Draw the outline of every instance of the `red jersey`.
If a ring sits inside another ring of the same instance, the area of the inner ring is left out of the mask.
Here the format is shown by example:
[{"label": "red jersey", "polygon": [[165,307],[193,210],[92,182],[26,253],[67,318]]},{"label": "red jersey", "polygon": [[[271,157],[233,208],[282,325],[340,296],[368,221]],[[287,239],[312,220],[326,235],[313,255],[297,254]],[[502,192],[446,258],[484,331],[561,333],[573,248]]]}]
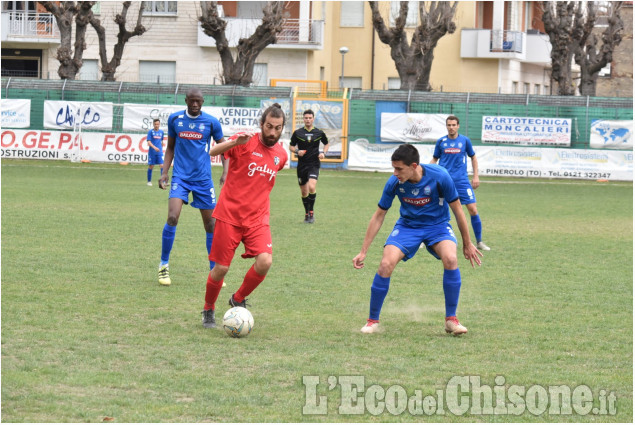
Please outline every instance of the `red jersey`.
[{"label": "red jersey", "polygon": [[224,153],[226,159],[230,159],[228,174],[217,204],[213,213],[213,217],[236,226],[249,227],[269,224],[270,210],[270,204],[269,195],[274,186],[277,172],[283,168],[288,159],[287,151],[278,143],[270,148],[260,141],[260,134],[255,134],[245,145],[237,145]]}]

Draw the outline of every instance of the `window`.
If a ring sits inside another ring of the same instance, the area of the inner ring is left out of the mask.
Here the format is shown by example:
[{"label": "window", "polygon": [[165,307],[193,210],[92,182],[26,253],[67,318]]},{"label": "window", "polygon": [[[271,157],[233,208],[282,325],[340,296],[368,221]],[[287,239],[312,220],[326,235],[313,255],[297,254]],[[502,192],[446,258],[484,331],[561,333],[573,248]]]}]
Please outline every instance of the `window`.
[{"label": "window", "polygon": [[340,24],[341,27],[364,27],[364,1],[343,1],[339,3],[341,4]]},{"label": "window", "polygon": [[534,87],[534,94],[536,95],[540,95],[541,89],[541,85],[539,84],[535,84]]},{"label": "window", "polygon": [[399,90],[401,87],[401,79],[398,77],[389,77],[387,86],[388,90]]},{"label": "window", "polygon": [[[414,1],[410,0],[412,1],[408,1],[408,11],[406,21],[406,27],[416,27],[418,23],[418,1]],[[391,1],[390,26],[394,26],[396,18],[399,16],[400,2],[395,0]]]},{"label": "window", "polygon": [[177,15],[177,1],[145,1],[144,3],[145,5],[144,14],[159,15]]},{"label": "window", "polygon": [[80,69],[80,80],[99,80],[98,75],[99,75],[98,60],[94,59],[82,59],[82,66]]},{"label": "window", "polygon": [[544,85],[543,90],[543,94],[545,95],[549,95],[550,89],[549,85]]},{"label": "window", "polygon": [[611,63],[608,63],[605,67],[600,70],[598,74],[599,77],[611,77]]},{"label": "window", "polygon": [[266,1],[237,1],[237,17],[245,19],[263,19],[263,9],[266,7],[267,3]]},{"label": "window", "polygon": [[255,63],[254,65],[252,77],[252,86],[269,86],[268,79],[268,67],[266,63]]},{"label": "window", "polygon": [[139,81],[142,82],[171,83],[175,83],[176,79],[176,62],[139,61]]},{"label": "window", "polygon": [[518,92],[518,82],[514,82],[516,81],[512,82],[512,94],[517,94]]},{"label": "window", "polygon": [[530,92],[530,83],[524,83],[523,86],[523,94],[529,94]]},{"label": "window", "polygon": [[[2,12],[18,11],[23,12],[36,12],[36,1],[2,1]],[[24,6],[26,2],[26,7]]]},{"label": "window", "polygon": [[362,77],[344,77],[343,80],[343,84],[342,86],[346,88],[350,88],[361,89],[362,87]]}]

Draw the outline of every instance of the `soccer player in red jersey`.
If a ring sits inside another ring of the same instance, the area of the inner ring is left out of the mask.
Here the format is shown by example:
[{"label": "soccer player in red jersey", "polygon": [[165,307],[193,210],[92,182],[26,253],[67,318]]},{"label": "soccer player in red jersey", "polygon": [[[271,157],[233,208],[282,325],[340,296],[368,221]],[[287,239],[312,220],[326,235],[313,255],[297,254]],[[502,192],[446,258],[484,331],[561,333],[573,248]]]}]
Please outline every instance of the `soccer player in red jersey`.
[{"label": "soccer player in red jersey", "polygon": [[265,110],[260,119],[261,133],[243,133],[234,136],[224,143],[214,146],[210,151],[211,156],[222,154],[230,160],[226,181],[213,214],[216,221],[215,236],[209,256],[210,261],[215,261],[216,265],[210,272],[207,280],[204,309],[202,313],[202,325],[207,328],[216,328],[214,311],[216,301],[236,250],[240,242],[244,244],[245,252],[242,258],[255,258],[255,262],[246,274],[241,286],[229,299],[230,306],[246,306],[246,298],[264,279],[272,264],[272,238],[269,224],[270,208],[269,195],[274,186],[277,173],[284,167],[288,158],[286,150],[278,143],[285,124],[285,115],[280,106],[276,103]]}]

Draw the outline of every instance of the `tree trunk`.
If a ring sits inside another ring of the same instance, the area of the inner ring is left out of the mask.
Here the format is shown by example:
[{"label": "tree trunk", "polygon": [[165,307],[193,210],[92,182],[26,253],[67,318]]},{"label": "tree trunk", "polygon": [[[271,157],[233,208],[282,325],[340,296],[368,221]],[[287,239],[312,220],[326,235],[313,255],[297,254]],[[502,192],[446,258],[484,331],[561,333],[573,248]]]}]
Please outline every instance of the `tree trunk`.
[{"label": "tree trunk", "polygon": [[623,22],[620,15],[620,12],[623,2],[607,2],[608,26],[602,34],[602,44],[600,48],[597,47],[599,42],[598,37],[593,32],[594,25],[596,20],[597,11],[595,2],[589,2],[587,5],[587,21],[584,27],[585,31],[585,38],[579,43],[575,56],[575,61],[580,67],[581,72],[579,89],[581,95],[588,96],[596,96],[597,79],[601,70],[608,64],[612,62],[612,53],[622,40]]},{"label": "tree trunk", "polygon": [[[71,1],[55,2],[46,1],[40,3],[45,9],[55,17],[60,33],[60,46],[57,50],[56,57],[60,64],[58,68],[58,74],[61,79],[69,79],[74,80],[82,65],[83,52],[86,48],[85,41],[85,35],[88,15],[92,15],[91,9],[96,1],[80,1],[76,3]],[[71,45],[73,26],[73,20],[75,20],[76,28],[75,41],[72,48]]]},{"label": "tree trunk", "polygon": [[400,78],[402,90],[432,91],[432,87],[430,83],[430,73],[434,55],[434,51],[439,39],[447,33],[454,33],[456,25],[453,21],[457,5],[457,1],[452,4],[448,2],[430,2],[429,11],[426,7],[426,3],[419,1],[419,25],[415,30],[410,44],[408,43],[405,28],[408,10],[408,1],[400,2],[399,14],[396,18],[394,26],[390,28],[387,27],[380,13],[378,3],[374,1],[369,1],[372,14],[373,25],[381,41],[390,46],[392,58]]},{"label": "tree trunk", "polygon": [[100,20],[92,16],[90,23],[97,33],[99,44],[99,51],[102,75],[101,81],[116,81],[115,75],[117,69],[120,65],[126,43],[134,36],[141,35],[146,32],[146,28],[142,24],[142,17],[145,7],[145,3],[141,2],[135,27],[132,31],[126,30],[127,14],[132,1],[123,2],[122,12],[116,15],[114,20],[117,24],[119,29],[117,36],[117,42],[114,47],[113,56],[109,62],[108,57],[106,43],[106,34],[105,29],[101,24]]},{"label": "tree trunk", "polygon": [[248,86],[252,83],[254,63],[258,56],[268,45],[277,43],[277,34],[283,30],[283,20],[284,2],[268,2],[263,11],[263,18],[261,23],[249,38],[241,38],[237,44],[236,60],[233,56],[225,32],[227,22],[218,15],[217,1],[200,1],[202,13],[198,19],[201,23],[204,33],[216,40],[216,47],[221,59],[223,70],[222,80],[224,84],[233,85]]}]

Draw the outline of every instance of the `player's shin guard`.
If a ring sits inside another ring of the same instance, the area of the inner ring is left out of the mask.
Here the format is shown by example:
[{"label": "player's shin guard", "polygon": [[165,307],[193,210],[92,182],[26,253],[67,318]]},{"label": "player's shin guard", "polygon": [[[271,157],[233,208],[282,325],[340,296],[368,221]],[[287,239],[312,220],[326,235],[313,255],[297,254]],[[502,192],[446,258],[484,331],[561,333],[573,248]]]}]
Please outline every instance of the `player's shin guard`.
[{"label": "player's shin guard", "polygon": [[152,175],[153,169],[149,168],[147,170],[147,181],[150,182],[151,182],[152,178]]},{"label": "player's shin guard", "polygon": [[456,316],[456,312],[458,304],[461,285],[461,278],[460,271],[458,268],[453,270],[444,269],[443,282],[443,288],[445,297],[446,317],[452,316]]},{"label": "player's shin guard", "polygon": [[315,211],[314,210],[314,206],[316,198],[316,194],[315,192],[313,193],[309,193],[308,197],[309,203],[309,212]]},{"label": "player's shin guard", "polygon": [[[206,244],[208,256],[208,258],[211,251],[211,248],[213,240],[213,233],[207,233],[206,231]],[[215,264],[216,263],[210,260],[209,262],[210,270],[212,270],[214,268]]]},{"label": "player's shin guard", "polygon": [[388,292],[390,283],[390,277],[382,277],[377,273],[374,278],[371,288],[370,309],[369,318],[375,320],[379,320],[379,317],[384,300]]},{"label": "player's shin guard", "polygon": [[475,237],[477,242],[480,242],[482,239],[482,225],[481,220],[479,214],[475,214],[477,215],[471,216],[471,222]]},{"label": "player's shin guard", "polygon": [[161,263],[163,264],[168,263],[172,247],[174,242],[176,230],[176,226],[171,226],[166,223],[163,230],[162,239],[162,244]]},{"label": "player's shin guard", "polygon": [[215,303],[221,290],[223,281],[214,281],[211,276],[211,272],[210,272],[207,279],[206,288],[205,301],[204,310],[215,309]]},{"label": "player's shin guard", "polygon": [[234,295],[234,301],[241,302],[255,290],[261,282],[265,279],[266,275],[261,275],[256,272],[254,266],[253,266],[248,270],[240,287]]}]

